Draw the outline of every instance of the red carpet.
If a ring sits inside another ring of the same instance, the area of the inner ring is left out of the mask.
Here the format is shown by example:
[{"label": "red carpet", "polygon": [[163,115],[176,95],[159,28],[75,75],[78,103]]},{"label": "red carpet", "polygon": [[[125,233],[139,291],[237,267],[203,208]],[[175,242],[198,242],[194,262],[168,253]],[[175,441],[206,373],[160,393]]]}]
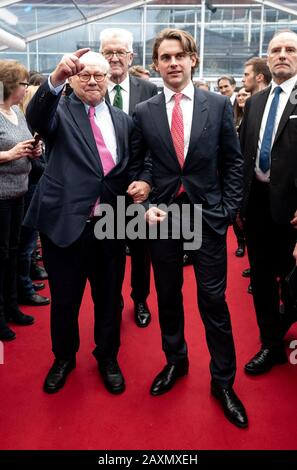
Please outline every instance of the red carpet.
[{"label": "red carpet", "polygon": [[[0,366],[1,385],[0,396],[0,449],[141,449],[178,450],[201,449],[296,449],[297,422],[296,417],[297,367],[289,363],[275,368],[265,376],[253,378],[246,376],[243,371],[243,364],[259,349],[259,336],[252,304],[252,297],[247,294],[248,280],[241,277],[242,270],[248,266],[247,258],[239,259],[234,256],[235,246],[234,237],[230,230],[228,252],[229,260],[228,287],[227,296],[231,313],[238,360],[238,369],[235,388],[247,409],[250,424],[247,430],[237,429],[225,419],[218,404],[209,394],[209,356],[206,346],[203,326],[198,313],[195,295],[195,285],[192,267],[185,268],[184,294],[186,321],[186,335],[189,348],[190,374],[179,381],[171,392],[160,397],[150,397],[149,392],[151,381],[164,364],[157,318],[156,295],[152,286],[149,303],[153,316],[151,325],[146,329],[138,329],[134,323],[129,284],[129,257],[124,288],[125,306],[122,327],[122,344],[119,361],[126,379],[127,389],[123,395],[113,396],[106,391],[98,375],[95,361],[91,354],[93,347],[93,321],[89,287],[86,291],[80,317],[81,335],[81,346],[77,358],[77,369],[71,373],[64,388],[56,395],[46,395],[42,390],[42,383],[52,361],[49,332],[49,307],[26,307],[22,311],[35,314],[36,324],[28,327],[16,327],[17,340],[5,344],[5,364]],[[297,336],[296,325],[287,335],[287,344]]]}]

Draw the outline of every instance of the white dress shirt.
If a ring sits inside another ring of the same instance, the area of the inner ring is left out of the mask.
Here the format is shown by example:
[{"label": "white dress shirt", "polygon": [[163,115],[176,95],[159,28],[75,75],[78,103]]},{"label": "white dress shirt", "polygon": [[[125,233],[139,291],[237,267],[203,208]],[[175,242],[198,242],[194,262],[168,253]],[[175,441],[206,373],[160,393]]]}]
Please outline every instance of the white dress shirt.
[{"label": "white dress shirt", "polygon": [[[181,92],[183,96],[180,102],[181,107],[183,115],[184,127],[184,157],[185,159],[188,151],[191,133],[193,113],[194,99],[194,86],[191,81]],[[164,89],[166,108],[167,115],[168,119],[169,127],[171,130],[172,114],[173,108],[175,103],[174,96],[177,93],[164,85]]]},{"label": "white dress shirt", "polygon": [[[124,81],[119,84],[122,87],[121,92],[123,100],[123,111],[127,114],[129,114],[129,104],[130,90],[130,86],[129,75],[127,75],[127,76],[124,80]],[[116,88],[115,90],[116,83],[109,81],[108,86],[108,92],[110,100],[110,103],[113,104],[114,99],[116,92]]]},{"label": "white dress shirt", "polygon": [[260,151],[264,134],[265,129],[268,116],[272,101],[274,97],[274,91],[277,86],[279,86],[282,88],[282,92],[280,93],[279,100],[273,132],[272,139],[272,148],[279,124],[285,108],[295,85],[297,80],[297,75],[291,78],[279,85],[272,81],[271,90],[264,111],[260,129],[257,151],[255,170],[256,175],[257,179],[263,182],[270,182],[270,168],[265,174],[259,167]]}]

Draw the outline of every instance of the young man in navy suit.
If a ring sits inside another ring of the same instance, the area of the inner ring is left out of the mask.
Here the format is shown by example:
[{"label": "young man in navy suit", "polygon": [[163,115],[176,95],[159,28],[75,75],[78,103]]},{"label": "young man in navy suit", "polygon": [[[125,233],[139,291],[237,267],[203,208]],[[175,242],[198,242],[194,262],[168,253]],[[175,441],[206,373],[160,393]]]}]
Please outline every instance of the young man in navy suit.
[{"label": "young man in navy suit", "polygon": [[[232,109],[228,98],[194,88],[192,81],[193,72],[198,63],[197,50],[193,36],[184,31],[167,28],[159,33],[153,47],[153,64],[164,80],[164,92],[136,106],[132,144],[135,160],[141,160],[146,151],[145,164],[152,188],[150,201],[155,204],[167,204],[176,203],[181,210],[184,203],[192,210],[191,223],[194,223],[193,211],[202,203],[202,243],[200,249],[193,250],[191,254],[196,277],[199,310],[205,327],[207,343],[211,357],[211,390],[222,406],[226,416],[232,423],[242,428],[247,426],[247,416],[243,405],[233,390],[236,366],[235,353],[229,311],[225,300],[226,278],[226,231],[237,213],[241,200],[242,174],[242,158],[232,116]],[[160,395],[170,390],[178,378],[187,374],[189,365],[187,347],[184,336],[184,317],[182,293],[183,277],[183,238],[175,239],[169,231],[167,239],[149,240],[158,299],[159,315],[163,349],[168,363],[154,380],[151,389],[151,395]],[[146,216],[149,224],[162,224],[168,214],[156,206],[147,211]],[[138,196],[134,193],[135,203]],[[193,226],[194,231],[200,228]]]}]

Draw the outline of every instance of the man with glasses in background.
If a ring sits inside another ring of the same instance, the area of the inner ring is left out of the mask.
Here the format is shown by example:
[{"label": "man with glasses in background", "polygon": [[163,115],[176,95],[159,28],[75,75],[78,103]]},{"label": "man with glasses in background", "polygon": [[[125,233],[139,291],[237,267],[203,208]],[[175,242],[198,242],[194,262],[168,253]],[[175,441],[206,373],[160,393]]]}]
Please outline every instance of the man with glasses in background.
[{"label": "man with glasses in background", "polygon": [[[133,60],[133,36],[128,30],[117,28],[110,28],[102,31],[100,35],[100,51],[104,56],[110,65],[110,75],[106,100],[123,111],[131,116],[134,112],[136,105],[141,102],[145,101],[157,94],[157,87],[148,81],[129,75],[129,68]],[[134,314],[136,325],[140,327],[147,327],[150,322],[151,318],[150,312],[146,301],[150,291],[150,257],[146,240],[129,240],[129,246],[131,257],[131,296],[134,302]],[[142,182],[135,182],[135,191],[141,190]]]},{"label": "man with glasses in background", "polygon": [[[29,105],[27,115],[30,126],[41,135],[49,150],[49,162],[36,190],[24,224],[38,229],[41,234],[44,262],[48,275],[52,301],[51,308],[51,327],[52,345],[55,361],[46,378],[44,385],[45,392],[53,393],[62,388],[70,371],[75,368],[79,341],[78,315],[87,279],[91,286],[95,320],[94,335],[96,346],[93,353],[97,361],[100,374],[108,391],[112,393],[122,393],[125,388],[125,382],[117,361],[120,339],[119,303],[125,264],[124,241],[113,239],[98,240],[94,234],[94,226],[100,215],[100,204],[109,204],[115,209],[118,196],[124,196],[128,185],[129,138],[132,128],[132,121],[126,114],[106,103],[104,98],[107,90],[109,65],[102,55],[82,48],[72,54],[66,54],[48,79],[38,90]],[[68,97],[61,95],[67,78],[74,93]]]}]

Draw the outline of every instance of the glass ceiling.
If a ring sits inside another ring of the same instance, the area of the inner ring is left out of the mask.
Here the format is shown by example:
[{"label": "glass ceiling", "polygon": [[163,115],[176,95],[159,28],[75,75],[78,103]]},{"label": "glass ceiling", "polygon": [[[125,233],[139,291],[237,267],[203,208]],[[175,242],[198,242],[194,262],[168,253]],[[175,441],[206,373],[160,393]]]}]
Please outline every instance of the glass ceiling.
[{"label": "glass ceiling", "polygon": [[[0,29],[14,36],[22,39],[26,42],[30,42],[59,32],[64,30],[73,28],[84,24],[89,23],[125,10],[146,4],[155,5],[201,5],[201,0],[141,0],[137,1],[121,0],[45,0],[41,1],[35,0],[22,0],[16,1],[0,0]],[[265,6],[282,10],[297,16],[297,0],[212,0],[208,3],[218,7],[224,5],[260,5],[264,3]]]}]

